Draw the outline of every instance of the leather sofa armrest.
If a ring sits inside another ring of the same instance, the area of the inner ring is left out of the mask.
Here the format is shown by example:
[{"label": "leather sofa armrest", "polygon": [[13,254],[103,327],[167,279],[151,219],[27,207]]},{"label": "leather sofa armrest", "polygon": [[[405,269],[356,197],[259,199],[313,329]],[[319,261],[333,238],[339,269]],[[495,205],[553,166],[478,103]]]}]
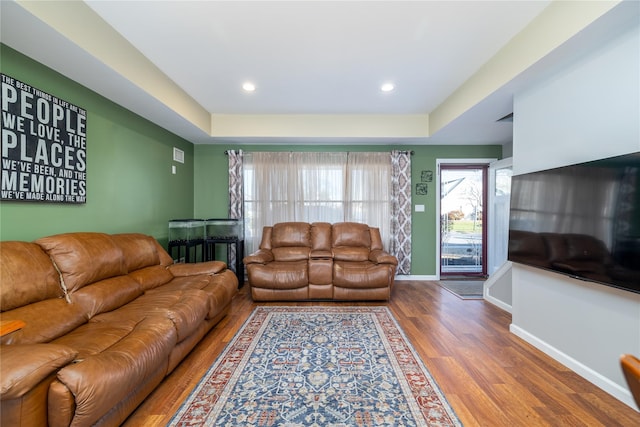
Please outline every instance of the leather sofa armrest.
[{"label": "leather sofa armrest", "polygon": [[243,262],[245,265],[254,264],[264,264],[273,261],[274,259],[272,252],[269,250],[263,249],[259,249],[259,250],[243,258]]},{"label": "leather sofa armrest", "polygon": [[190,263],[179,263],[168,266],[169,270],[174,277],[179,277],[192,276],[206,274],[210,275],[219,273],[225,270],[227,267],[226,263],[221,261],[206,261],[208,262]]},{"label": "leather sofa armrest", "polygon": [[397,266],[398,263],[397,258],[381,250],[372,250],[369,255],[369,260],[377,264],[391,264]]},{"label": "leather sofa armrest", "polygon": [[71,362],[76,358],[77,352],[71,348],[63,345],[44,343],[46,344],[4,345],[0,348],[1,357],[0,362],[0,394],[3,401],[22,397],[50,375]]},{"label": "leather sofa armrest", "polygon": [[327,250],[312,250],[310,253],[310,259],[331,259],[333,258],[333,254],[331,251]]}]

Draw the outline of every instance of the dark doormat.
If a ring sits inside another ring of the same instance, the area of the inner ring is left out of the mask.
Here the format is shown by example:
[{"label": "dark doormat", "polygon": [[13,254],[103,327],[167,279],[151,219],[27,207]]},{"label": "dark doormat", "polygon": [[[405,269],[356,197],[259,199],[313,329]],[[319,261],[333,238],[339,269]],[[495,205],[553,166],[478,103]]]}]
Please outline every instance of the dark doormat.
[{"label": "dark doormat", "polygon": [[484,281],[468,280],[441,280],[437,282],[439,285],[452,293],[462,299],[483,299],[483,287]]}]

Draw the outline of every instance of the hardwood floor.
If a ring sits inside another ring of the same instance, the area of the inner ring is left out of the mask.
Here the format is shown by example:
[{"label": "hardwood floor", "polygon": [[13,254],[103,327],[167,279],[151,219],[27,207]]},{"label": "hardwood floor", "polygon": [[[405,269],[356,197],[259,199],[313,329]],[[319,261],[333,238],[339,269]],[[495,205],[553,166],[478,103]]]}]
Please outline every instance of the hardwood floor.
[{"label": "hardwood floor", "polygon": [[[510,314],[482,300],[462,300],[432,282],[420,281],[400,281],[395,284],[392,299],[388,304],[402,328],[465,426],[640,426],[640,414],[509,332]],[[164,426],[256,306],[248,293],[248,286],[244,286],[233,300],[231,313],[217,325],[175,370],[128,419],[124,426]],[[319,303],[278,303],[270,305],[319,305],[346,304],[323,302]],[[387,305],[382,303],[359,303],[359,305]]]}]

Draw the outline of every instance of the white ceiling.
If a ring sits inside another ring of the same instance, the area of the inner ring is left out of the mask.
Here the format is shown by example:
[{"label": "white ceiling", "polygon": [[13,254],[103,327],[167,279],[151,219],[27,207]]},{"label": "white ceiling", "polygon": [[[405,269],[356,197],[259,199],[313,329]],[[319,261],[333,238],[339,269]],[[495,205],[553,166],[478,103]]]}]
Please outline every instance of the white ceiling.
[{"label": "white ceiling", "polygon": [[[429,114],[446,100],[542,11],[551,2],[539,1],[142,1],[85,1],[88,6],[150,62],[209,113],[243,115],[303,114],[322,115],[402,115]],[[2,42],[26,54],[133,111],[196,143],[215,143],[221,140],[208,135],[161,100],[144,90],[68,36],[62,34],[12,2],[2,0]],[[395,143],[505,144],[511,140],[511,125],[495,121],[512,111],[512,91],[500,90],[471,109],[465,120],[458,120],[428,138],[408,138]],[[242,92],[241,84],[250,79],[258,88],[252,93]],[[381,93],[380,84],[392,81],[397,89],[390,93]],[[272,138],[240,139],[236,142],[277,142]],[[302,137],[296,142],[311,143],[321,140]],[[360,142],[377,142],[370,138],[351,138]]]},{"label": "white ceiling", "polygon": [[[370,1],[366,2],[344,1],[250,1],[150,1],[134,2],[88,1],[88,5],[165,73],[211,113],[240,114],[405,114],[428,113],[436,107],[527,24],[546,6],[547,2]],[[253,81],[258,89],[252,94],[243,93],[241,86],[245,80]],[[392,93],[382,93],[379,86],[386,81],[394,82],[397,89]]]}]

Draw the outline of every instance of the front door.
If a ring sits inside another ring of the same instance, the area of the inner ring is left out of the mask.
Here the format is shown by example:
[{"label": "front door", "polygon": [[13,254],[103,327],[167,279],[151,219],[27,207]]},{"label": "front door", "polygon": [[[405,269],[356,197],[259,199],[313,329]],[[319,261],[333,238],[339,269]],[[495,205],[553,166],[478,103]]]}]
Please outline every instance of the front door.
[{"label": "front door", "polygon": [[487,272],[486,262],[487,256],[487,238],[485,214],[488,180],[488,166],[484,164],[440,164],[440,276],[461,275],[486,276]]}]

